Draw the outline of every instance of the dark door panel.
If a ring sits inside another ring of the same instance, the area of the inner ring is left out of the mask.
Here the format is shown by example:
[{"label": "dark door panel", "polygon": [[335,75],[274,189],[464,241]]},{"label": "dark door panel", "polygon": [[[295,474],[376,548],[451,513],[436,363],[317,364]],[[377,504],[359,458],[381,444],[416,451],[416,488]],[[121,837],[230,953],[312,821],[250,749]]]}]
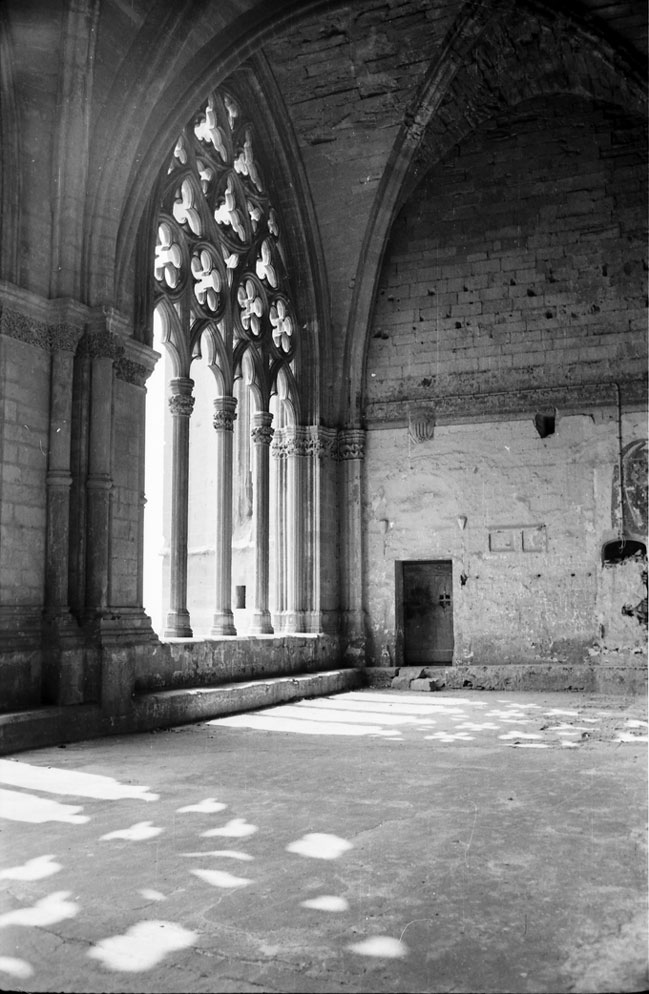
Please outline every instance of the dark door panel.
[{"label": "dark door panel", "polygon": [[401,614],[403,621],[403,656],[405,665],[448,663],[452,661],[453,647],[452,563],[448,561],[412,561],[402,563],[402,597]]}]

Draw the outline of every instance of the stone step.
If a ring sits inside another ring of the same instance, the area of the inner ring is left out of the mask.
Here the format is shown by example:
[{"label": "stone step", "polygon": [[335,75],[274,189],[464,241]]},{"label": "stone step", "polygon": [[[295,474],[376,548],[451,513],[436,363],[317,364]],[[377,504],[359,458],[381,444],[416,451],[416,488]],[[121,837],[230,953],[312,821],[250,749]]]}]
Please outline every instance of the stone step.
[{"label": "stone step", "polygon": [[134,712],[139,729],[165,727],[263,708],[295,700],[332,694],[359,688],[362,684],[361,672],[357,670],[347,668],[334,670],[238,682],[215,686],[145,692],[134,699]]},{"label": "stone step", "polygon": [[99,706],[87,704],[62,707],[43,707],[0,715],[0,755],[53,745],[60,745],[115,734],[129,734],[194,722],[266,707],[304,698],[323,696],[355,689],[363,685],[362,671],[345,668],[335,670],[264,678],[213,686],[146,692],[134,697],[128,713],[116,716],[105,715]]}]

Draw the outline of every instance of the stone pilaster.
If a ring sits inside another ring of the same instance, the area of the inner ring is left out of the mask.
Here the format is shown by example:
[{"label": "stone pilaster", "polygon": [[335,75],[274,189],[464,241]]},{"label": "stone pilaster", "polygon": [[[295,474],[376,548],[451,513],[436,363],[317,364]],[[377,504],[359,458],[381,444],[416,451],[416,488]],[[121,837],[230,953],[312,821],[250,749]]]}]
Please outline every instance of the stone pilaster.
[{"label": "stone pilaster", "polygon": [[340,462],[340,489],[341,555],[340,559],[341,591],[341,605],[343,632],[349,644],[354,643],[354,652],[357,653],[357,643],[364,639],[364,621],[362,595],[363,588],[362,565],[361,498],[361,469],[365,451],[365,431],[358,429],[342,429],[338,437],[338,455]]},{"label": "stone pilaster", "polygon": [[312,425],[306,429],[308,458],[304,462],[305,526],[305,566],[308,570],[306,590],[305,630],[309,632],[337,632],[339,627],[338,531],[337,526],[336,474],[338,450],[338,434],[335,428]]},{"label": "stone pilaster", "polygon": [[84,341],[84,348],[90,360],[90,382],[87,477],[86,483],[87,521],[85,603],[85,614],[90,617],[97,617],[107,613],[109,605],[110,551],[110,506],[112,486],[112,449],[114,360],[123,352],[123,347],[116,336],[102,328],[99,320],[99,330],[88,332]]},{"label": "stone pilaster", "polygon": [[60,705],[78,703],[84,700],[84,655],[79,638],[79,628],[69,609],[70,528],[72,394],[74,352],[81,334],[81,328],[63,328],[51,338],[53,349],[50,370],[50,402],[47,475],[46,479],[47,501],[44,624],[44,646],[42,676],[43,700]]}]

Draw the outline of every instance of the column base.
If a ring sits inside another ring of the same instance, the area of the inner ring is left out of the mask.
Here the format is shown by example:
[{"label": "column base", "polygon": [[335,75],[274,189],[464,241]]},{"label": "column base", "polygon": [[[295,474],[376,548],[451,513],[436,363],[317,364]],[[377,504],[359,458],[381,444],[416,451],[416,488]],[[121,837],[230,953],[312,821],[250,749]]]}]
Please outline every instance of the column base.
[{"label": "column base", "polygon": [[214,614],[212,627],[210,631],[210,636],[216,637],[227,636],[236,636],[238,633],[234,621],[234,617],[232,611],[228,609]]},{"label": "column base", "polygon": [[275,632],[290,634],[306,633],[310,630],[307,626],[305,616],[305,612],[288,611],[280,612],[276,615]]},{"label": "column base", "polygon": [[274,634],[274,630],[272,624],[270,612],[267,610],[253,610],[251,614],[249,633],[253,635],[258,634]]},{"label": "column base", "polygon": [[43,655],[42,684],[43,702],[61,706],[83,703],[85,699],[86,667],[86,653],[81,629],[66,607],[60,614],[43,618]]},{"label": "column base", "polygon": [[167,616],[167,622],[163,634],[163,638],[193,638],[193,632],[190,623],[189,613],[185,611],[179,611],[177,612],[170,612]]}]

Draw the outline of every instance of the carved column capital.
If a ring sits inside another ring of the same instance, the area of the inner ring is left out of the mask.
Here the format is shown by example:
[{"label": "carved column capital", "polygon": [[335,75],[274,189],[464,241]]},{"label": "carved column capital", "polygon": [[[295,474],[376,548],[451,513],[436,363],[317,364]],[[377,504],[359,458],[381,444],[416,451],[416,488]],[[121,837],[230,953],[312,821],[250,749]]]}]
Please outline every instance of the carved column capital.
[{"label": "carved column capital", "polygon": [[288,442],[286,434],[287,428],[279,428],[275,430],[272,442],[271,453],[275,459],[284,459],[288,454]]},{"label": "carved column capital", "polygon": [[291,425],[284,428],[285,434],[286,454],[290,456],[305,456],[309,454],[309,441],[308,430],[306,427],[298,425]]},{"label": "carved column capital", "polygon": [[270,446],[274,433],[272,426],[272,414],[265,412],[258,412],[253,415],[252,419],[251,438],[253,443]]},{"label": "carved column capital", "polygon": [[193,382],[190,378],[184,377],[180,377],[170,380],[170,395],[168,401],[170,410],[172,415],[183,416],[189,418],[193,410],[195,401],[194,397],[192,396]]},{"label": "carved column capital", "polygon": [[365,452],[366,432],[362,429],[341,429],[338,434],[338,457],[340,461],[353,460],[360,460],[364,458]]},{"label": "carved column capital", "polygon": [[237,418],[236,411],[237,402],[236,398],[228,396],[223,396],[215,399],[214,404],[213,426],[216,431],[233,431],[234,422]]},{"label": "carved column capital", "polygon": [[120,357],[115,364],[116,374],[118,378],[132,385],[140,387],[144,387],[151,371],[144,365],[124,357]]},{"label": "carved column capital", "polygon": [[86,333],[81,342],[80,351],[93,359],[101,359],[106,358],[116,361],[124,355],[125,347],[121,339],[110,331],[101,330]]},{"label": "carved column capital", "polygon": [[75,352],[82,335],[82,328],[74,324],[59,322],[52,324],[4,305],[0,301],[0,334],[6,335],[29,345],[51,352],[64,351]]}]

